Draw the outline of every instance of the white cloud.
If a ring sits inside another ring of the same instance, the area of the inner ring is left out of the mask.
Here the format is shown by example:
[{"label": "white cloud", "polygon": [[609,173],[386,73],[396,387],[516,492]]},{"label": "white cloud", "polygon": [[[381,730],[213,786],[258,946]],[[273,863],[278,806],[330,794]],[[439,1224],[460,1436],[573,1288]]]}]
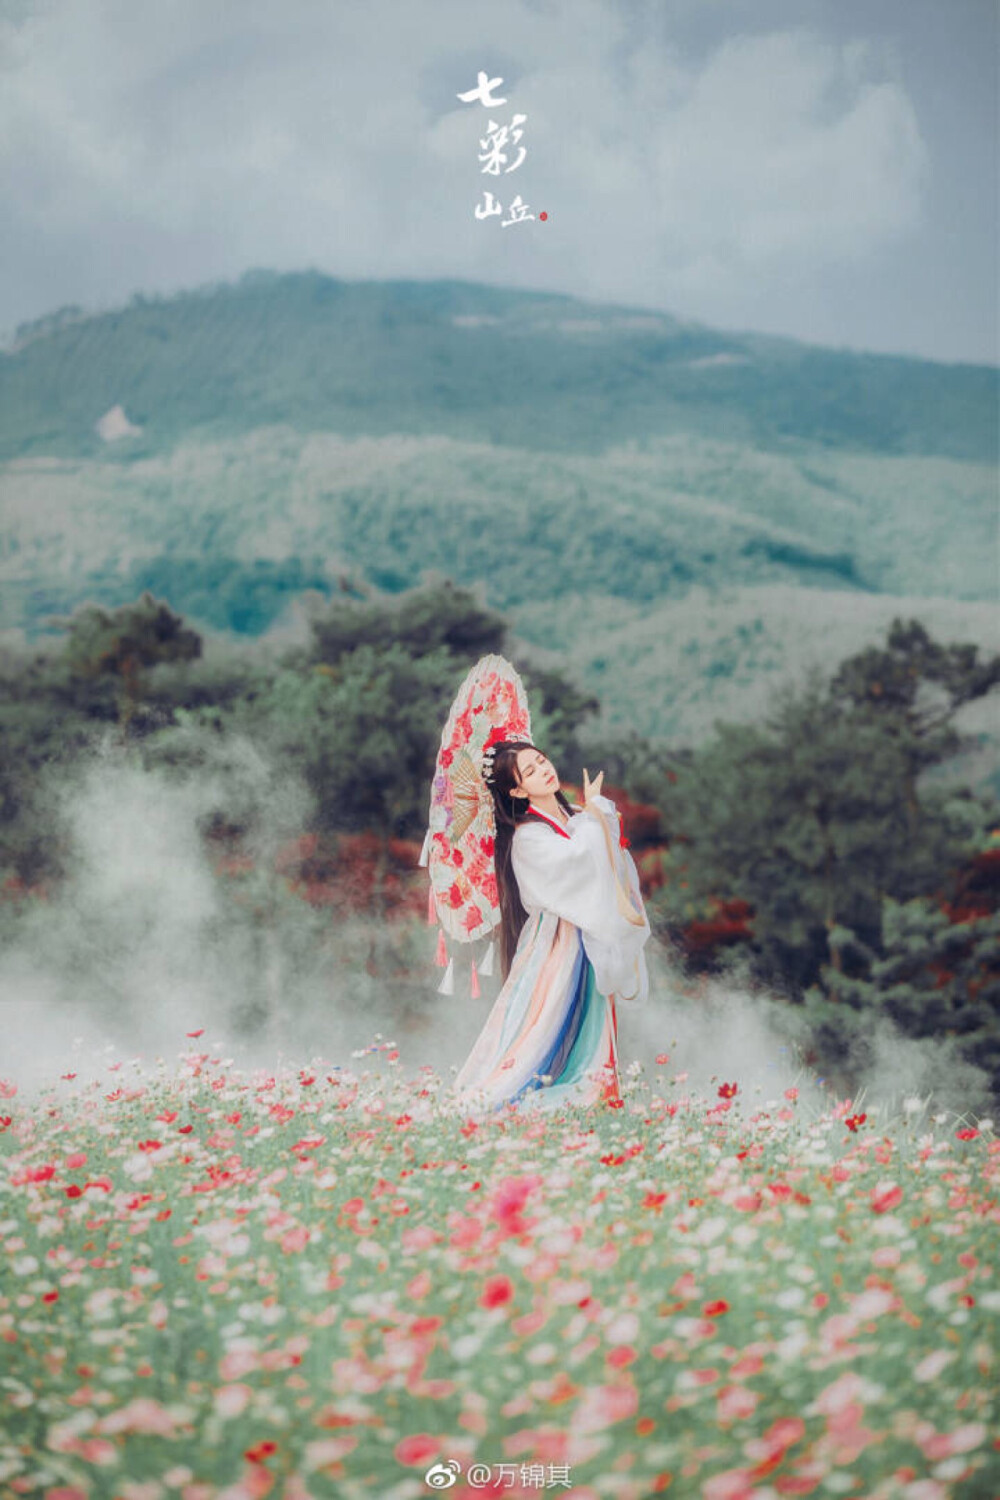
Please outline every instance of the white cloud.
[{"label": "white cloud", "polygon": [[[203,6],[195,0],[127,5],[106,0],[53,0],[4,30],[0,136],[12,254],[8,255],[10,321],[67,300],[115,302],[135,288],[171,288],[238,273],[247,266],[317,267],[348,276],[449,275],[536,286],[667,307],[718,322],[737,316],[790,280],[815,282],[831,264],[862,264],[918,225],[927,157],[913,107],[902,86],[862,40],[843,45],[805,29],[723,37],[700,64],[684,58],[655,33],[609,0],[510,0],[502,9],[478,0],[437,0],[432,9],[378,0],[366,7],[257,0]],[[527,159],[517,173],[483,176],[476,159],[488,112],[454,97],[473,83],[477,64],[506,77],[500,120],[524,111]],[[472,217],[485,186],[507,203],[516,191],[551,221],[508,228]]]},{"label": "white cloud", "polygon": [[[689,99],[665,118],[657,134],[656,179],[663,196],[664,231],[676,222],[677,257],[697,285],[701,257],[718,257],[740,269],[766,270],[805,256],[813,263],[865,255],[914,225],[919,212],[919,181],[924,159],[914,113],[898,85],[877,82],[846,87],[849,70],[839,48],[804,34],[786,33],[725,43],[698,78]],[[829,106],[833,95],[841,96],[836,109]]]}]

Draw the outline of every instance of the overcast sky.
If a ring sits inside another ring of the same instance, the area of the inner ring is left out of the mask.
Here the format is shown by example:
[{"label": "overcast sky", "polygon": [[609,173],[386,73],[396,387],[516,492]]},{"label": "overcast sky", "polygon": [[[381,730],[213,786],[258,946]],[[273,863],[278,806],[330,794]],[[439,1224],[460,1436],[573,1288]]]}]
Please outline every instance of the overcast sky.
[{"label": "overcast sky", "polygon": [[[998,362],[997,8],[984,0],[0,0],[0,161],[3,173],[0,331],[71,302],[95,309],[121,304],[135,292],[163,292],[236,277],[250,267],[317,268],[345,278],[457,278],[536,288],[662,310],[724,328],[779,333],[832,346]],[[480,160],[490,121],[508,126],[523,113],[522,137],[493,175]],[[475,86],[479,69],[503,80],[496,109],[455,97]],[[517,195],[536,218],[503,224]],[[475,219],[488,191],[504,213]]]}]

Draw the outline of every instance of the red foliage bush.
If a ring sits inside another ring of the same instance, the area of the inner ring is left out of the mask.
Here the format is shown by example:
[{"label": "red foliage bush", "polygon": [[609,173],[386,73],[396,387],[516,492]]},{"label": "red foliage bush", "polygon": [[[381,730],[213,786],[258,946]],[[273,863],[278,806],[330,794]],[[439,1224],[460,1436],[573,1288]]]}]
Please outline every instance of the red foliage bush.
[{"label": "red foliage bush", "polygon": [[693,956],[707,958],[720,948],[752,938],[752,909],[747,902],[738,899],[724,901],[718,900],[712,902],[715,910],[712,916],[705,920],[693,920],[682,930],[681,941],[686,950]]}]

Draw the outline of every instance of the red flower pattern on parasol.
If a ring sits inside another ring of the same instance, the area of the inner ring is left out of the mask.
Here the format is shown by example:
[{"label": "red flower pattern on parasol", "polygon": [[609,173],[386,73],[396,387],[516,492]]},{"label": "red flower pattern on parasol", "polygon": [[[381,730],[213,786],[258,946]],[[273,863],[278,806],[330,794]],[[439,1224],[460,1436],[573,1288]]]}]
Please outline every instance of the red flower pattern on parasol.
[{"label": "red flower pattern on parasol", "polygon": [[492,798],[482,776],[483,752],[490,745],[512,739],[531,741],[530,717],[525,690],[517,672],[502,656],[490,655],[481,659],[466,677],[455,698],[443,732],[431,789],[429,825],[425,847],[435,907],[441,924],[448,936],[462,943],[486,937],[501,921],[493,857],[495,828]]}]

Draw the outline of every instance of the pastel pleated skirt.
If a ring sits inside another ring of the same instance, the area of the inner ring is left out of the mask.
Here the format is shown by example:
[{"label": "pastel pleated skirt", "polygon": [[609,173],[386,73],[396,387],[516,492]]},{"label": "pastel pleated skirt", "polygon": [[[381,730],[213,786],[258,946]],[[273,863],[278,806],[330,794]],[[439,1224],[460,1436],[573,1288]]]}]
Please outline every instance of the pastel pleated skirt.
[{"label": "pastel pleated skirt", "polygon": [[471,1051],[454,1083],[454,1104],[474,1112],[494,1113],[509,1107],[550,1110],[569,1104],[586,1106],[621,1099],[614,999],[599,993],[579,928],[553,913],[540,912],[530,915],[521,933],[512,968]]}]

